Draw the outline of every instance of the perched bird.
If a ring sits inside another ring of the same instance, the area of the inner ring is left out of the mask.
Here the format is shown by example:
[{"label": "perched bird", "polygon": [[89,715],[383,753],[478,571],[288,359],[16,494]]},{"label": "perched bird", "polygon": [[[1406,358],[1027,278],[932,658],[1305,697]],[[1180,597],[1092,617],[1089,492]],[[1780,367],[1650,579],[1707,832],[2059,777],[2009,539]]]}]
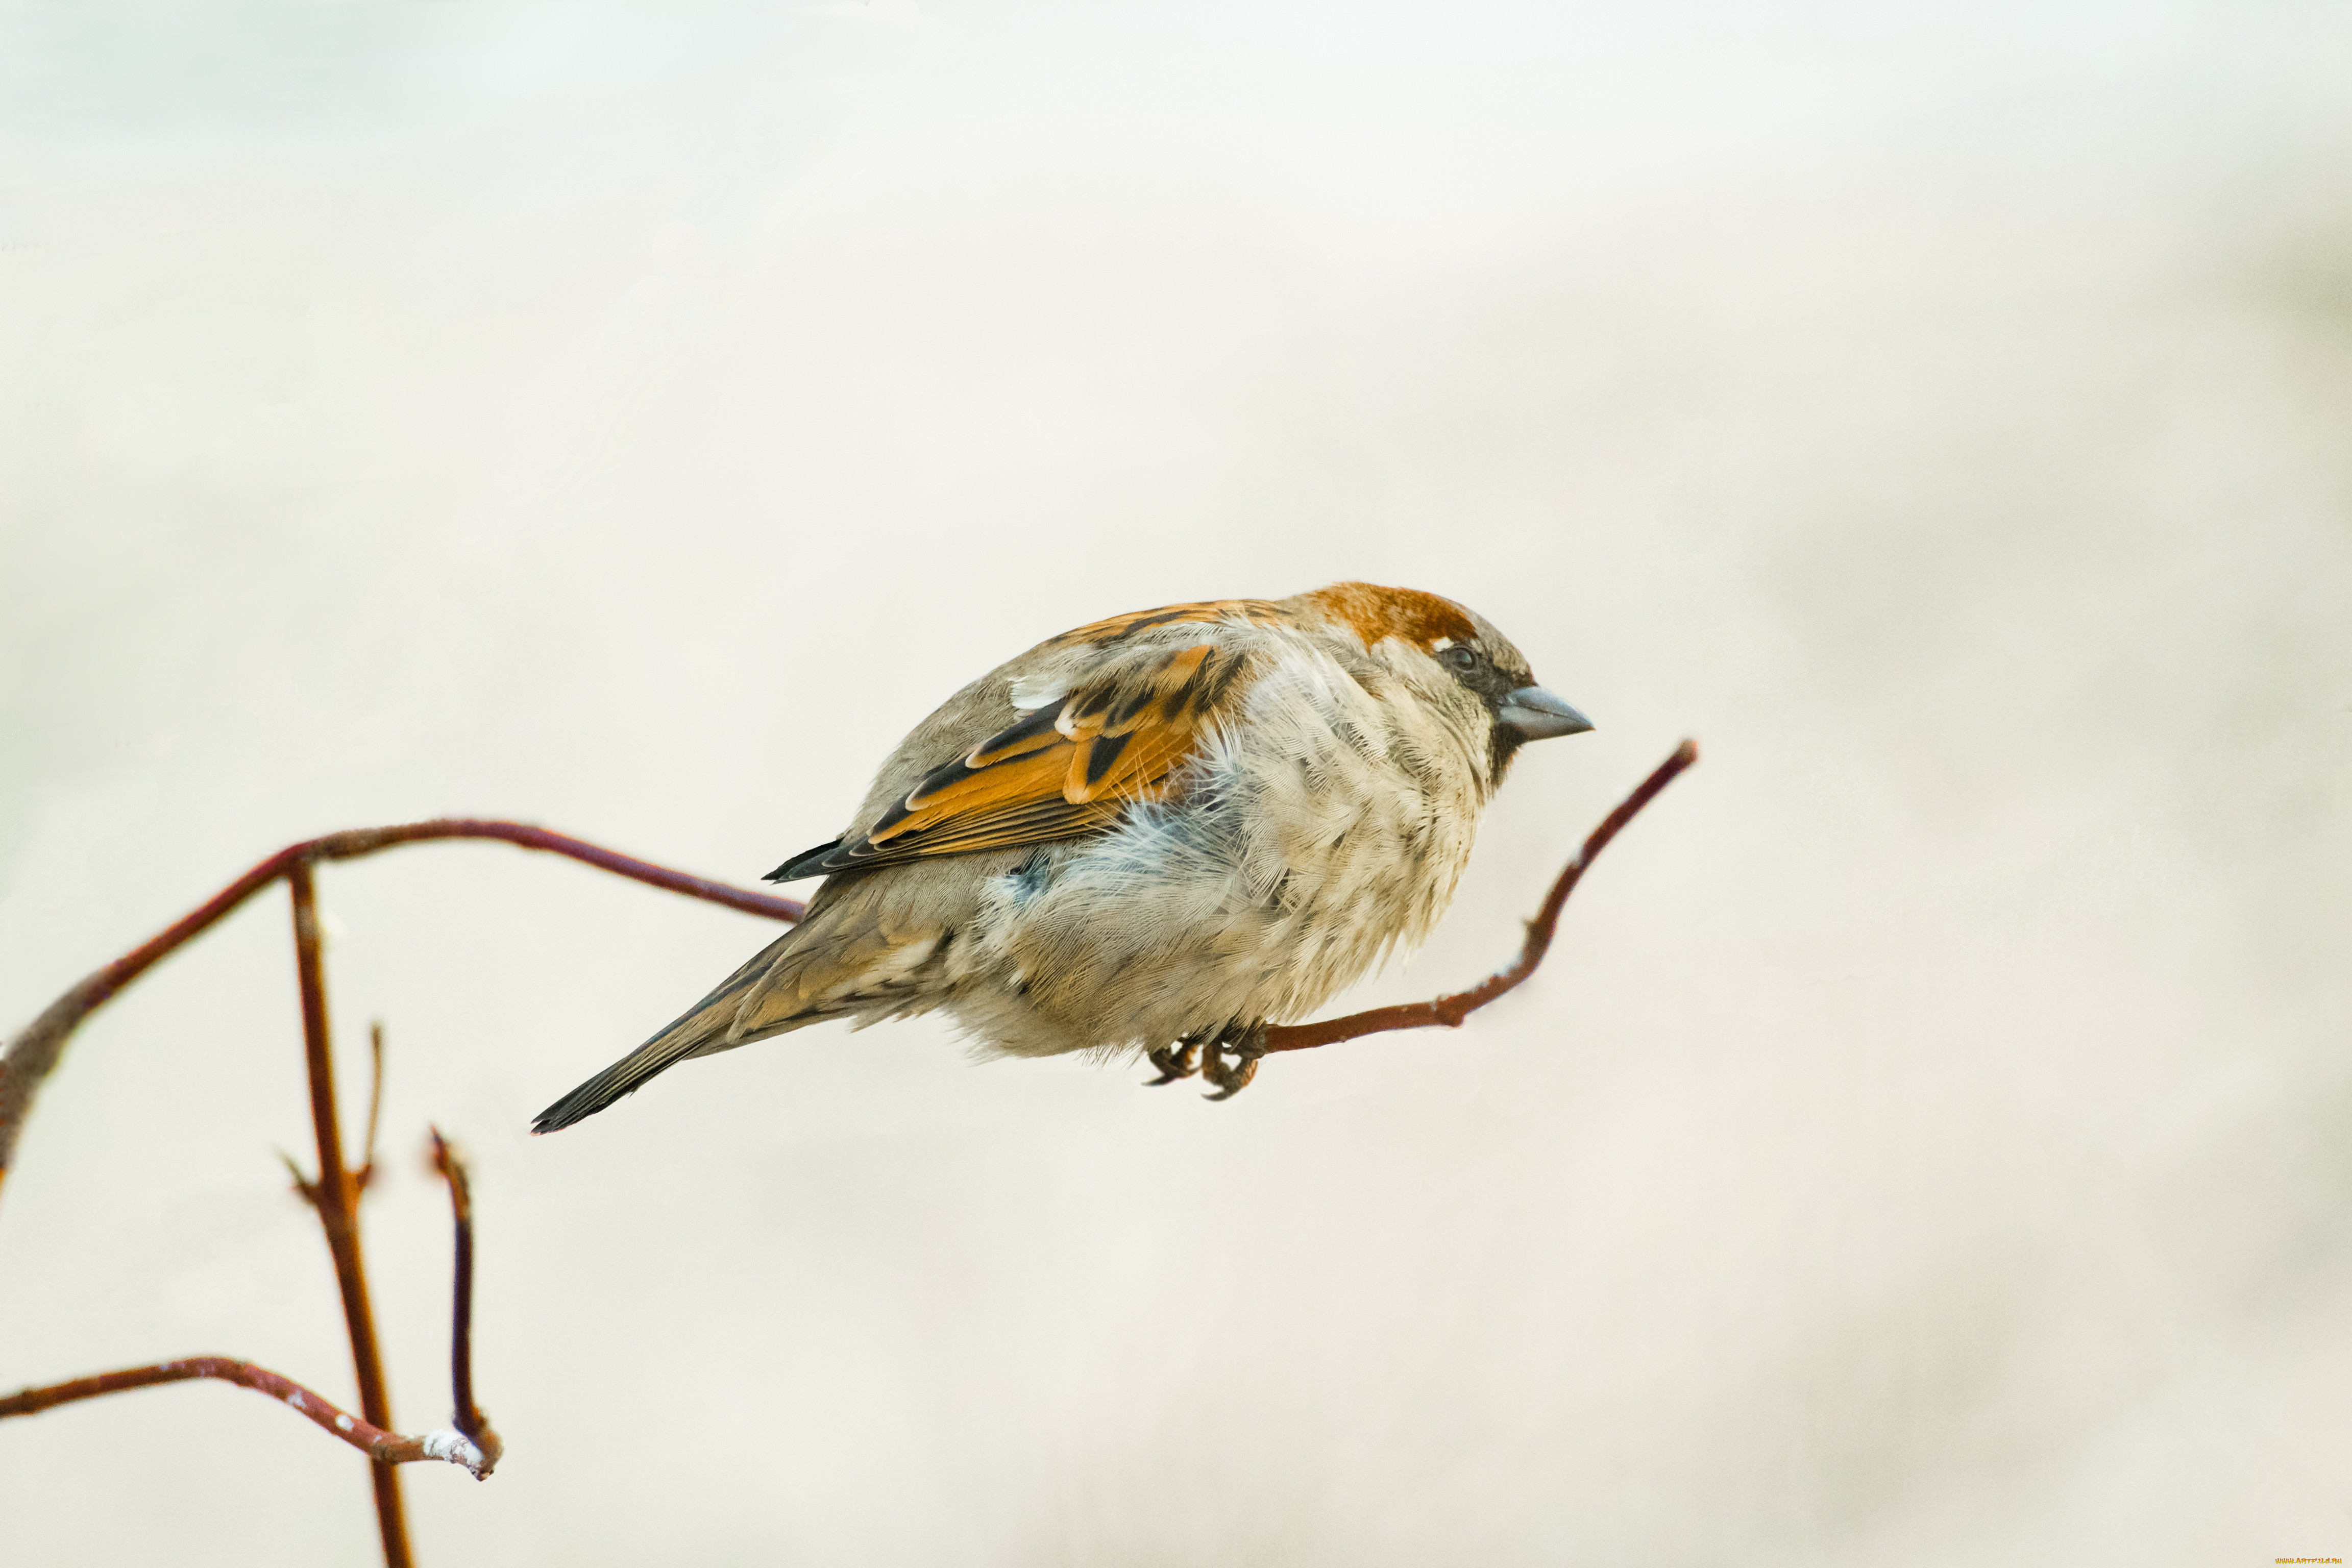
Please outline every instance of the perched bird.
[{"label": "perched bird", "polygon": [[835,1017],[864,1024],[943,1009],[986,1051],[1021,1056],[1144,1049],[1167,1082],[1200,1071],[1224,1099],[1250,1080],[1268,1023],[1303,1018],[1400,943],[1418,943],[1448,905],[1470,855],[1478,817],[1522,742],[1591,730],[1583,715],[1534,681],[1524,657],[1487,621],[1450,600],[1415,590],[1343,583],[1281,601],[1230,600],[1175,605],[1108,618],[1053,637],[967,686],[914,730],[885,763],[845,833],[770,872],[772,882],[824,875],[803,919],[651,1040],[546,1109],[534,1130],[551,1132],[597,1112],[673,1065]]}]

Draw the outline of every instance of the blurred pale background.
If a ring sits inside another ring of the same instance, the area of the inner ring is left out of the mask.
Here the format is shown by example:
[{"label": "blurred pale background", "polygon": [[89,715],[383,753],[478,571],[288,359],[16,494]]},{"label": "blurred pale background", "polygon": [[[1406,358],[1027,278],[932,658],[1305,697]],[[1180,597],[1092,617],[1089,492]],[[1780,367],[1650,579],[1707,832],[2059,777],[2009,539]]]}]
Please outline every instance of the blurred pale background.
[{"label": "blurred pale background", "polygon": [[[415,1152],[435,1119],[478,1162],[482,1396],[512,1447],[492,1482],[419,1466],[406,1479],[425,1563],[1220,1564],[2228,1564],[2352,1552],[2352,11],[2317,4],[380,5],[18,5],[0,36],[0,1029],[298,836],[456,811],[520,816],[739,881],[834,831],[893,741],[954,685],[1040,637],[1121,608],[1365,577],[1450,593],[1496,619],[1601,729],[1526,756],[1437,940],[1348,1001],[1403,1000],[1485,973],[1590,823],[1686,732],[1706,757],[1600,863],[1539,981],[1457,1035],[1396,1035],[1276,1062],[1231,1106],[1076,1062],[974,1067],[937,1023],[818,1031],[686,1068],[581,1130],[534,1142],[526,1117],[665,1020],[768,936],[765,924],[491,845],[425,847],[324,872],[341,1037],[388,1023],[390,1178],[367,1215],[401,1424],[445,1422],[446,1207]],[[201,1351],[250,1356],[350,1396],[325,1252],[276,1162],[308,1141],[282,893],[156,972],[82,1034],[31,1125],[0,1211],[0,1387]],[[0,1513],[10,1563],[363,1563],[374,1551],[361,1464],[254,1394],[196,1384],[0,1424]]]}]

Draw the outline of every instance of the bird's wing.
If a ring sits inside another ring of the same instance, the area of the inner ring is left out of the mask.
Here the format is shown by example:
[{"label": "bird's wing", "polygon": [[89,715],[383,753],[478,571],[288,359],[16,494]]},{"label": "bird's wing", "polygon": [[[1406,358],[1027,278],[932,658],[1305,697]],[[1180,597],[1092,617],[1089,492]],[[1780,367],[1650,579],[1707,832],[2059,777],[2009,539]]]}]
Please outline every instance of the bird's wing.
[{"label": "bird's wing", "polygon": [[1243,674],[1246,656],[1237,648],[1203,643],[1126,659],[1032,711],[962,756],[929,773],[863,832],[799,855],[768,877],[775,881],[1085,836],[1109,827],[1129,803],[1166,798],[1181,763],[1194,752]]}]

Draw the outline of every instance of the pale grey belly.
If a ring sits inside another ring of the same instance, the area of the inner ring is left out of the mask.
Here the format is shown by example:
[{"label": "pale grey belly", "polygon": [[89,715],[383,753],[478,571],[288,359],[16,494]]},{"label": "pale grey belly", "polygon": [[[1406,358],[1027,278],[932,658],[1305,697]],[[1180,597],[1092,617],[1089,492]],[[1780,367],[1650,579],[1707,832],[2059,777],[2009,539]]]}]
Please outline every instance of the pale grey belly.
[{"label": "pale grey belly", "polygon": [[960,970],[948,1008],[980,1045],[1015,1055],[1049,1055],[1091,1048],[1151,1047],[1228,1025],[1298,1020],[1364,973],[1395,942],[1418,940],[1449,895],[1460,868],[1454,856],[1398,853],[1402,829],[1362,822],[1338,844],[1295,846],[1269,858],[1263,836],[1238,830],[1213,812],[1175,811],[1087,843],[1049,847],[992,886],[978,920],[951,961]]}]

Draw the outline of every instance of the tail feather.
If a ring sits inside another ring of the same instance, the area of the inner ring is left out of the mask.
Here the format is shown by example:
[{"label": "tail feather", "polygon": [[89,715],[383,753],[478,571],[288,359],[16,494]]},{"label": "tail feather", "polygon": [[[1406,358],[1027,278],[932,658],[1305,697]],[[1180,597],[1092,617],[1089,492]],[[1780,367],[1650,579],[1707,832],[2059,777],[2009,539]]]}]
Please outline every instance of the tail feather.
[{"label": "tail feather", "polygon": [[541,1134],[566,1128],[610,1106],[674,1064],[692,1054],[697,1040],[668,1036],[656,1038],[567,1093],[533,1119],[532,1132]]},{"label": "tail feather", "polygon": [[630,1054],[567,1093],[533,1119],[532,1132],[541,1134],[563,1129],[603,1110],[679,1061],[745,1042],[742,1037],[731,1037],[745,995],[767,975],[779,948],[792,940],[790,933],[744,964],[717,989]]},{"label": "tail feather", "polygon": [[844,892],[837,879],[819,891],[803,921],[745,963],[704,999],[632,1053],[562,1097],[534,1119],[533,1131],[543,1133],[567,1127],[610,1106],[681,1060],[729,1049],[833,1017],[876,1016],[918,1010],[916,976],[943,951],[950,935],[938,921],[908,917],[884,900],[888,885],[866,881]]}]

